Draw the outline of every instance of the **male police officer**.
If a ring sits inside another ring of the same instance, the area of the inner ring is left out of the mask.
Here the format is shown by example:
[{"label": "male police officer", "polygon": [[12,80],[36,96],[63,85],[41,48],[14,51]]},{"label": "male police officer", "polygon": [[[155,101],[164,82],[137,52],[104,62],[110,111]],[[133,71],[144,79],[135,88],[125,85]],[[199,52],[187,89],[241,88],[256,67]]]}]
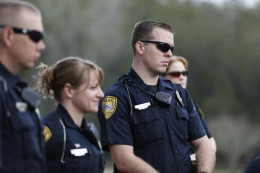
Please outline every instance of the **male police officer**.
[{"label": "male police officer", "polygon": [[45,49],[45,45],[43,41],[43,27],[41,13],[34,5],[21,1],[1,1],[0,4],[0,172],[21,173],[41,173],[46,172],[45,159],[43,149],[43,144],[42,127],[37,114],[37,107],[40,102],[40,97],[35,92],[28,88],[26,83],[17,76],[24,70],[33,68],[35,61],[41,56],[41,51]]},{"label": "male police officer", "polygon": [[175,85],[165,78],[160,78],[159,74],[164,73],[168,65],[169,57],[171,57],[174,46],[173,32],[170,25],[164,23],[150,20],[138,22],[134,27],[131,41],[134,54],[132,67],[127,75],[120,77],[116,83],[111,86],[106,93],[106,96],[100,104],[99,115],[101,130],[101,137],[102,145],[105,150],[109,150],[115,163],[115,172],[151,173],[155,172],[170,173],[187,173],[191,171],[190,150],[189,141],[193,145],[197,152],[198,168],[198,172],[211,172],[214,166],[215,158],[204,129],[194,108],[188,92],[179,85]]}]

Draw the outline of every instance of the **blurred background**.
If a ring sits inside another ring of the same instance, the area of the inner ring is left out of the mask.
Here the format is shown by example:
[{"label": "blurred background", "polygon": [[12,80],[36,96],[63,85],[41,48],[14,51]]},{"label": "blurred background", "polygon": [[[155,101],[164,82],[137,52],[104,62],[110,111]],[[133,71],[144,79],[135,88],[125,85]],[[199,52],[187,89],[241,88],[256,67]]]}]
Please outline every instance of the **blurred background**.
[{"label": "blurred background", "polygon": [[[128,72],[132,62],[132,55],[130,43],[130,37],[133,26],[138,20],[152,19],[166,22],[172,25],[175,31],[175,54],[186,57],[190,63],[188,88],[193,99],[202,106],[209,129],[216,140],[218,149],[217,154],[216,173],[235,173],[242,172],[247,163],[260,149],[260,100],[260,15],[260,1],[240,0],[132,0],[33,0],[27,0],[38,7],[42,11],[46,35],[45,41],[47,48],[38,63],[43,62],[50,65],[67,56],[75,56],[92,60],[104,69],[105,77],[102,88],[105,92],[117,77]],[[43,115],[55,109],[56,105],[52,99],[46,99],[41,106],[41,114]],[[38,72],[34,69],[21,74],[33,87],[35,80],[31,77]],[[93,114],[85,117],[99,126],[97,116]],[[105,172],[110,172],[111,158],[106,152],[107,167]]]}]

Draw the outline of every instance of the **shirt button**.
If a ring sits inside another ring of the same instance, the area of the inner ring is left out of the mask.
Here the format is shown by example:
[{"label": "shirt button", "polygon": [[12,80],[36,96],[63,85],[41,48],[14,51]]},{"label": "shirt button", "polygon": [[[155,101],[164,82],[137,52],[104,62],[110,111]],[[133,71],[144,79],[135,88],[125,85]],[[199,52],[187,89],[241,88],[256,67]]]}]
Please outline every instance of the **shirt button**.
[{"label": "shirt button", "polygon": [[173,131],[171,129],[170,134],[174,135],[173,134]]},{"label": "shirt button", "polygon": [[176,149],[175,153],[178,154],[178,151]]},{"label": "shirt button", "polygon": [[146,120],[149,120],[149,118],[150,117],[146,116]]}]

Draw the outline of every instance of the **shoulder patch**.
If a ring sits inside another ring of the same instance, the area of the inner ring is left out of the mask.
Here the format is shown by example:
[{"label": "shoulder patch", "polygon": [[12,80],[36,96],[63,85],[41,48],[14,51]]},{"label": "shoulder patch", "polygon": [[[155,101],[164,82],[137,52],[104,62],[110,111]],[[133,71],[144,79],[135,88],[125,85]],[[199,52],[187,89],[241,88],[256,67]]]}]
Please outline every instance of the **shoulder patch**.
[{"label": "shoulder patch", "polygon": [[47,142],[52,136],[52,134],[49,128],[45,125],[44,126],[43,132],[44,138],[44,142]]},{"label": "shoulder patch", "polygon": [[205,118],[205,115],[202,109],[201,110],[200,106],[198,110],[202,116],[202,118]]},{"label": "shoulder patch", "polygon": [[114,113],[117,107],[117,98],[112,96],[107,96],[103,99],[102,104],[102,111],[106,119],[109,119]]}]

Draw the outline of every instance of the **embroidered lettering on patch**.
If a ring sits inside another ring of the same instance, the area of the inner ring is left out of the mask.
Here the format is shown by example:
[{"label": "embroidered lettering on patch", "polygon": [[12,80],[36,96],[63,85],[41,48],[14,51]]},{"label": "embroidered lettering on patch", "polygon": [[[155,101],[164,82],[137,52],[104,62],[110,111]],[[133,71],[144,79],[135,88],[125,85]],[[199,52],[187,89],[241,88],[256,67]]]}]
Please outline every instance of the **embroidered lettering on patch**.
[{"label": "embroidered lettering on patch", "polygon": [[47,142],[52,136],[52,134],[49,128],[45,125],[44,126],[43,132],[44,138],[44,142]]},{"label": "embroidered lettering on patch", "polygon": [[117,98],[112,96],[107,96],[103,99],[102,104],[102,110],[104,115],[106,119],[109,119],[114,113],[117,107]]}]

